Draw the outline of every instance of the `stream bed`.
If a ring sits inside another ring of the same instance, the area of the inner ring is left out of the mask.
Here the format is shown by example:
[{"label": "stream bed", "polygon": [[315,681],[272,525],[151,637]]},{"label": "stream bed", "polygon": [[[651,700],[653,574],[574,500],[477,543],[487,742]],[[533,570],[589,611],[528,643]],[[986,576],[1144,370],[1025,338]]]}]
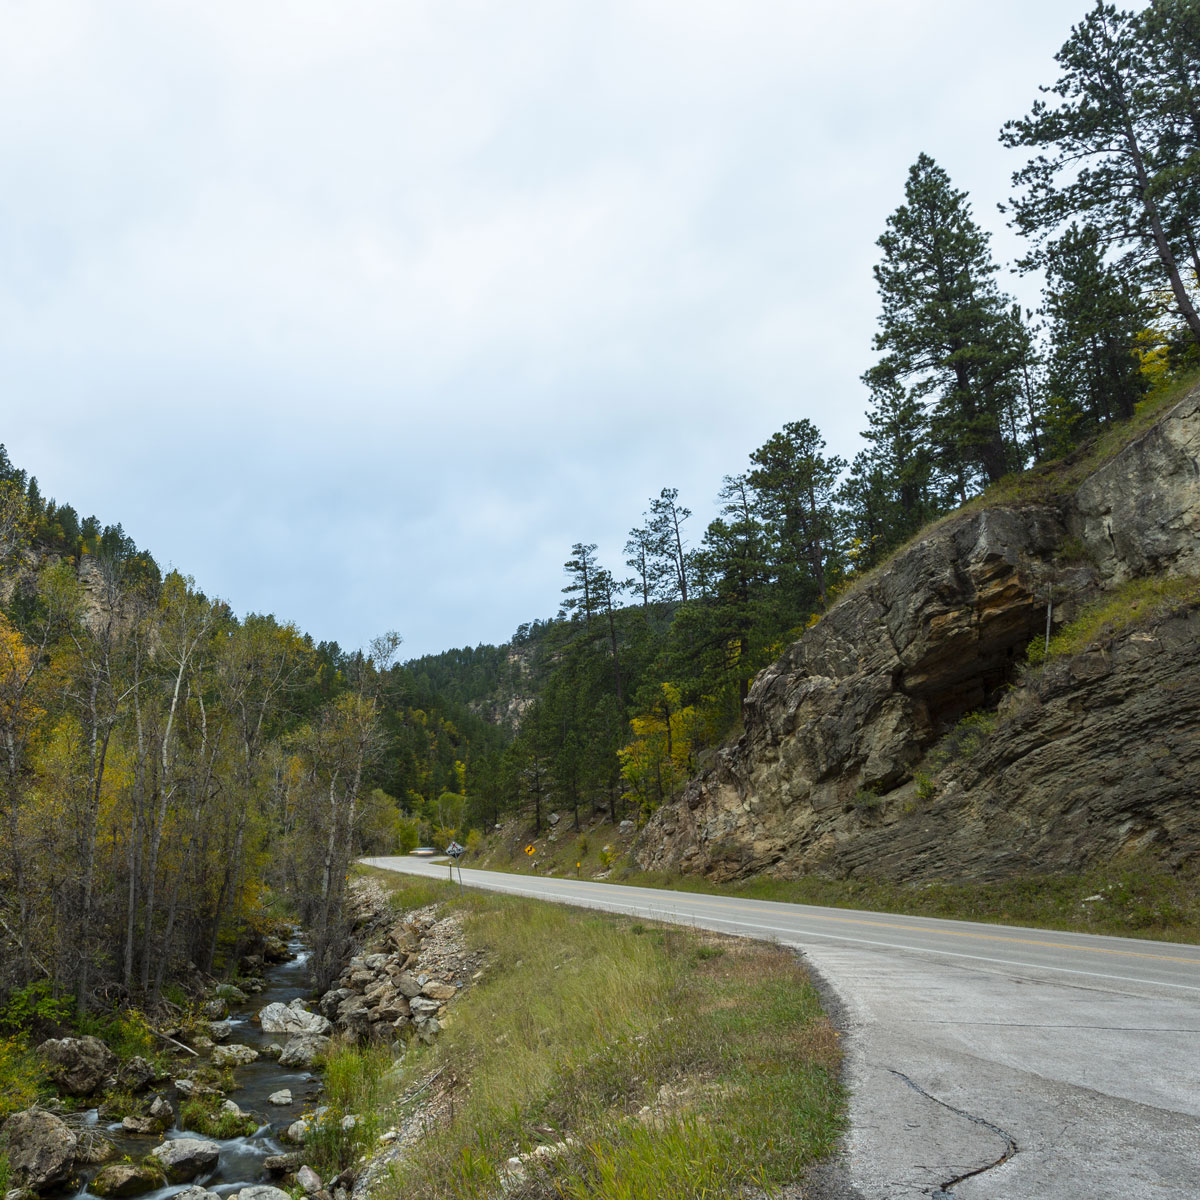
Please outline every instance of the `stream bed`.
[{"label": "stream bed", "polygon": [[[284,1068],[264,1053],[269,1044],[286,1042],[288,1035],[264,1033],[254,1017],[266,1005],[312,995],[307,951],[297,939],[288,945],[295,957],[286,962],[268,966],[264,972],[264,989],[241,1003],[230,1006],[229,1022],[234,1028],[224,1044],[243,1043],[260,1053],[255,1062],[233,1068],[236,1085],[226,1096],[261,1122],[251,1135],[221,1140],[171,1126],[161,1138],[130,1135],[119,1122],[110,1123],[99,1118],[97,1108],[81,1114],[83,1127],[101,1130],[117,1147],[116,1161],[126,1155],[137,1163],[164,1139],[199,1138],[215,1142],[221,1149],[216,1170],[183,1184],[171,1184],[142,1194],[137,1200],[163,1200],[198,1184],[224,1196],[249,1186],[271,1182],[262,1164],[266,1158],[296,1149],[277,1138],[306,1109],[311,1110],[321,1085],[319,1077],[309,1070]],[[99,1200],[87,1187],[100,1168],[87,1169],[82,1187],[70,1194],[79,1200]],[[182,1100],[169,1081],[150,1090],[167,1097],[177,1114]],[[270,1105],[267,1097],[285,1088],[293,1094],[290,1106]],[[197,1061],[181,1055],[174,1061],[181,1074]]]}]

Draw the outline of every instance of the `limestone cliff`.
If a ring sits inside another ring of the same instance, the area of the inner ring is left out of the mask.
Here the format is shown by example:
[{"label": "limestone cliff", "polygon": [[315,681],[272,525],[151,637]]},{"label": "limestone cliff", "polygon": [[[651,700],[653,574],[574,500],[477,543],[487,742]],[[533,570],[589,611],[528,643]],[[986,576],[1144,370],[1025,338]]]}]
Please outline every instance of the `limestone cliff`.
[{"label": "limestone cliff", "polygon": [[[726,878],[753,873],[860,872],[902,879],[994,877],[1016,871],[1079,868],[1129,850],[1150,848],[1177,862],[1197,853],[1200,842],[1200,609],[1185,605],[1036,672],[1024,669],[1026,647],[1045,629],[1048,608],[1057,627],[1110,587],[1141,575],[1200,575],[1200,387],[1145,433],[1063,495],[1035,503],[982,509],[950,518],[901,551],[888,565],[865,579],[755,681],[744,706],[744,734],[646,826],[636,856],[645,868],[703,872]],[[954,723],[971,711],[988,714],[954,747]]]}]

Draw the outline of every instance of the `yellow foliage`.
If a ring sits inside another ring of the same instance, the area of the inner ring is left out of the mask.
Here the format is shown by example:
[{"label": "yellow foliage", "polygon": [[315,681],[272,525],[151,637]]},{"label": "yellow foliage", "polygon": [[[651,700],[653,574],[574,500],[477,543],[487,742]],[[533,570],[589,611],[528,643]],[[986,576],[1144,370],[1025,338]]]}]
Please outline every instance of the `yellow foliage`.
[{"label": "yellow foliage", "polygon": [[647,814],[669,796],[689,777],[693,768],[693,746],[700,718],[693,706],[682,706],[678,688],[669,683],[662,683],[659,690],[660,701],[651,710],[634,717],[630,722],[633,740],[617,752],[627,796]]}]

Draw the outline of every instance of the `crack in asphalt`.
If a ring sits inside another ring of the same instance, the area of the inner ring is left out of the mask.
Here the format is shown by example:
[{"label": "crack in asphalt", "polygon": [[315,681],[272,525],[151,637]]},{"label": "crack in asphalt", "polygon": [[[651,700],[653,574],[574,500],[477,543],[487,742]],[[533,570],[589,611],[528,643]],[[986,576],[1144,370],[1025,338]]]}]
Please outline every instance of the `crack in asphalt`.
[{"label": "crack in asphalt", "polygon": [[960,1174],[939,1185],[937,1194],[948,1197],[953,1197],[952,1189],[956,1184],[994,1169],[1006,1162],[1018,1153],[1018,1147],[1013,1137],[1000,1127],[985,1119],[970,1113],[934,1096],[901,1071],[888,1067],[888,1071],[902,1080],[911,1088],[926,1098],[973,1123],[986,1127],[995,1133],[1005,1141],[1006,1149],[999,1158],[978,1168]]}]

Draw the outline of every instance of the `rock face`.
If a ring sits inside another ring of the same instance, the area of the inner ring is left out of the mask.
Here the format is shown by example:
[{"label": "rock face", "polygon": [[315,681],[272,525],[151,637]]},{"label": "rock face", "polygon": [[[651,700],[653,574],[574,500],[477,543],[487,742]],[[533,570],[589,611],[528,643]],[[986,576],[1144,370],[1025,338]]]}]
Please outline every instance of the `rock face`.
[{"label": "rock face", "polygon": [[[732,877],[765,871],[786,876],[813,870],[884,875],[899,879],[995,877],[1021,870],[1074,869],[1142,848],[1180,860],[1200,845],[1194,782],[1200,761],[1200,614],[1186,606],[1068,660],[1055,660],[1015,688],[1027,646],[1045,627],[1049,598],[1056,627],[1112,585],[1145,574],[1200,574],[1200,394],[1197,388],[1148,433],[1122,450],[1063,500],[1034,506],[985,509],[951,518],[856,587],[755,681],[744,707],[744,734],[648,824],[637,845],[642,866]],[[993,709],[972,736],[955,746],[954,724],[968,712]]]},{"label": "rock face", "polygon": [[46,1064],[48,1074],[61,1090],[76,1096],[88,1095],[97,1090],[116,1070],[117,1058],[102,1041],[91,1035],[80,1038],[49,1039],[38,1047],[38,1054]]},{"label": "rock face", "polygon": [[60,1118],[37,1108],[15,1113],[7,1119],[0,1130],[0,1149],[6,1152],[12,1185],[18,1188],[41,1190],[63,1182],[69,1178],[74,1160],[77,1141],[76,1136]]}]

